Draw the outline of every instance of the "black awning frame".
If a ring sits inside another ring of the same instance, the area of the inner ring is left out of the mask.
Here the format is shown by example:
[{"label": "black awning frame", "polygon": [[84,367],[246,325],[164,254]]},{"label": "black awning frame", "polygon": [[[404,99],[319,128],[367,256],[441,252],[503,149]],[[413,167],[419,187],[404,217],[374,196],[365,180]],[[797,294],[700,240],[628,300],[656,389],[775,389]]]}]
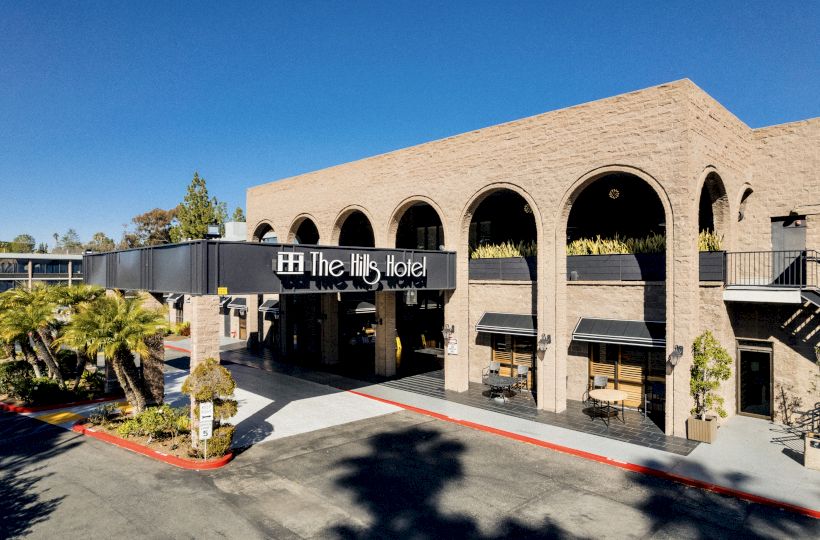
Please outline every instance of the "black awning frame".
[{"label": "black awning frame", "polygon": [[608,319],[592,317],[580,317],[572,334],[572,340],[581,342],[600,343],[655,348],[666,348],[666,338],[656,338],[634,335],[622,335],[579,332],[579,329],[584,321],[596,320],[599,321],[608,321],[622,323],[659,324],[666,325],[664,321],[623,320],[617,319]]},{"label": "black awning frame", "polygon": [[167,304],[175,305],[179,304],[183,299],[184,298],[184,294],[176,293],[172,293],[168,295],[168,296],[165,300]]},{"label": "black awning frame", "polygon": [[278,314],[280,311],[280,305],[279,300],[271,299],[265,301],[259,306],[258,310],[259,312],[268,313],[274,313]]},{"label": "black awning frame", "polygon": [[241,311],[245,311],[248,309],[246,299],[241,297],[235,297],[228,303],[227,308],[230,309],[236,309]]},{"label": "black awning frame", "polygon": [[232,297],[230,296],[221,296],[219,299],[219,303],[220,309],[226,309],[228,304],[232,301]]},{"label": "black awning frame", "polygon": [[[537,315],[533,314],[526,315],[524,314],[513,314],[493,312],[485,312],[480,319],[475,328],[477,332],[533,337],[537,337],[537,325],[535,321]],[[514,323],[500,324],[503,319]],[[517,325],[514,321],[518,321]]]}]

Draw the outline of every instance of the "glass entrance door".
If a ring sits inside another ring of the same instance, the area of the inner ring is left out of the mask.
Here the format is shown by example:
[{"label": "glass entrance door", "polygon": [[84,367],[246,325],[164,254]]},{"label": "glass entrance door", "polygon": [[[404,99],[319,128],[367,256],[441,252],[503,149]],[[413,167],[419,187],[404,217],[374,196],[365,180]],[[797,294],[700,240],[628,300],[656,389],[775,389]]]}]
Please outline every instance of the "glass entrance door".
[{"label": "glass entrance door", "polygon": [[741,414],[759,416],[770,418],[772,414],[771,391],[771,351],[741,350],[739,351],[738,384],[738,409]]}]

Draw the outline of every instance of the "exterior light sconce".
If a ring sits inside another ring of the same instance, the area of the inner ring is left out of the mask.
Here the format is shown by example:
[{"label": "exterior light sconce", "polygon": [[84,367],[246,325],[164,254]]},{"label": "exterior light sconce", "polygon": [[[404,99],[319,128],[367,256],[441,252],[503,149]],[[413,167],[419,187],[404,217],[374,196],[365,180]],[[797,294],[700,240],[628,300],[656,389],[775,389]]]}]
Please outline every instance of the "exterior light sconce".
[{"label": "exterior light sconce", "polygon": [[547,349],[549,344],[551,344],[551,335],[542,334],[538,341],[537,346],[538,351],[545,352]]},{"label": "exterior light sconce", "polygon": [[680,360],[683,355],[683,345],[675,345],[672,352],[669,355],[668,360],[670,364],[674,367],[678,364]]},{"label": "exterior light sconce", "polygon": [[442,332],[444,339],[445,342],[449,341],[449,338],[454,334],[455,330],[455,329],[454,325],[449,325],[445,323],[444,328],[443,326]]}]

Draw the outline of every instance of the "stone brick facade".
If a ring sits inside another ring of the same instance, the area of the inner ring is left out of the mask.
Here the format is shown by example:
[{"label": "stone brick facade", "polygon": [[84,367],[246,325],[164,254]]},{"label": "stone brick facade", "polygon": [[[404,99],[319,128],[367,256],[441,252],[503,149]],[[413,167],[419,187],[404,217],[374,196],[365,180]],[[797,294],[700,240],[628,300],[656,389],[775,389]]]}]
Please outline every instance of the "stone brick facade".
[{"label": "stone brick facade", "polygon": [[[280,239],[292,238],[296,227],[306,218],[314,221],[324,245],[338,241],[341,222],[353,210],[362,210],[372,225],[376,246],[395,247],[397,222],[412,202],[427,202],[438,212],[444,231],[445,249],[457,252],[457,288],[446,295],[445,322],[454,326],[460,354],[445,357],[446,388],[460,391],[477,379],[487,360],[487,342],[473,330],[478,316],[488,309],[538,313],[538,334],[552,335],[552,344],[538,360],[539,407],[560,412],[584,385],[584,366],[570,337],[580,315],[633,318],[662,317],[666,322],[667,355],[675,345],[684,345],[684,358],[667,374],[666,432],[683,435],[691,404],[688,382],[692,340],[705,329],[713,329],[733,355],[735,337],[753,334],[774,344],[775,379],[794,380],[805,401],[820,400],[804,383],[816,369],[807,351],[819,339],[809,330],[796,339],[783,329],[788,313],[751,306],[729,306],[721,297],[722,287],[702,287],[698,278],[698,201],[707,181],[725,193],[715,207],[715,223],[727,251],[771,250],[770,218],[796,212],[808,215],[808,248],[820,247],[820,201],[813,196],[820,191],[820,118],[760,129],[751,129],[687,79],[486,128],[254,187],[247,191],[248,239],[252,240],[261,226],[270,226]],[[567,283],[565,245],[567,221],[573,202],[583,189],[606,173],[634,174],[654,189],[666,213],[666,282],[639,284]],[[538,250],[536,284],[470,283],[467,266],[469,227],[472,214],[485,197],[499,189],[513,190],[526,200],[536,221]],[[734,412],[735,380],[726,384],[727,403]],[[742,198],[749,189],[753,191],[743,204],[743,219],[738,221]],[[383,339],[381,348],[386,356],[389,339]]]}]

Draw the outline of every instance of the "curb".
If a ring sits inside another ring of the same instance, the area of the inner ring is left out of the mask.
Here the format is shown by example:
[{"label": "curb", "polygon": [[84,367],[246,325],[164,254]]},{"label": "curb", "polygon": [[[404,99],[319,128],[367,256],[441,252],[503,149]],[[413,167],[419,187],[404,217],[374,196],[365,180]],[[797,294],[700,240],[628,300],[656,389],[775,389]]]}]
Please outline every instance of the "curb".
[{"label": "curb", "polygon": [[190,354],[192,352],[188,349],[186,349],[181,347],[173,346],[175,345],[164,344],[165,348],[173,350]]},{"label": "curb", "polygon": [[69,408],[77,406],[104,402],[117,400],[123,398],[122,394],[113,396],[110,395],[103,397],[87,400],[82,400],[59,404],[34,407],[30,407],[20,406],[5,402],[0,401],[0,410],[17,413],[34,413]]},{"label": "curb", "polygon": [[653,468],[612,459],[608,457],[568,447],[464,420],[456,419],[442,414],[351,390],[347,391],[352,394],[399,407],[406,410],[451,423],[526,443],[622,469],[655,477],[724,495],[732,496],[739,499],[788,511],[814,518],[820,520],[820,510],[808,508],[719,485]]},{"label": "curb", "polygon": [[221,468],[228,464],[233,458],[235,454],[231,453],[216,459],[202,461],[171,456],[144,446],[110,434],[96,431],[79,422],[73,426],[70,430],[84,435],[131,451],[177,467],[190,470],[209,470]]}]

